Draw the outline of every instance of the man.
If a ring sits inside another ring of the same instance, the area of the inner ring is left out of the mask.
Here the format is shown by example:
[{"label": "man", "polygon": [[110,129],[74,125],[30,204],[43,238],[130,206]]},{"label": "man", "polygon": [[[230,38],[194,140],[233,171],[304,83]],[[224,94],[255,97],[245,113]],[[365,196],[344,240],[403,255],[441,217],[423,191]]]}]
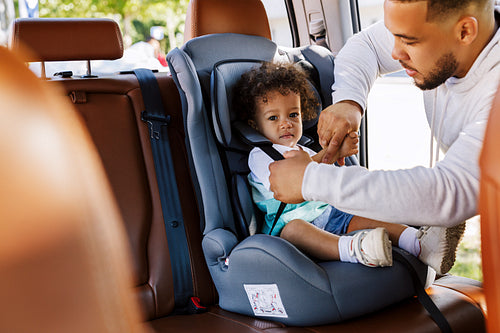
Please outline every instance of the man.
[{"label": "man", "polygon": [[[334,104],[323,111],[319,121],[318,132],[322,146],[329,147],[324,162],[337,151],[345,136],[358,130],[369,90],[376,76],[403,68],[419,88],[423,89],[425,110],[437,146],[434,151],[436,163],[430,168],[418,167],[406,170],[384,171],[370,171],[361,167],[336,167],[332,165],[315,163],[303,152],[288,152],[283,160],[270,165],[270,183],[276,199],[291,203],[312,200],[324,201],[345,212],[378,220],[416,225],[452,227],[477,214],[477,198],[479,186],[478,158],[493,96],[498,86],[500,74],[500,33],[498,29],[500,18],[499,7],[495,13],[494,0],[386,0],[384,4],[384,22],[376,24],[350,39],[336,59],[336,82],[333,87]],[[446,153],[439,163],[439,148]]]}]

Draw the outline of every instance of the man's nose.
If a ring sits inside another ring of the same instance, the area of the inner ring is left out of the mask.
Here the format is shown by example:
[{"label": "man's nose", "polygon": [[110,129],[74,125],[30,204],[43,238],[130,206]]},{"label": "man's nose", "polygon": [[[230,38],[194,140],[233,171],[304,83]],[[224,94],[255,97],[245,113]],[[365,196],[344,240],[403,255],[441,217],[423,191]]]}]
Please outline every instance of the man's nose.
[{"label": "man's nose", "polygon": [[394,43],[394,47],[393,47],[391,55],[393,59],[398,60],[408,60],[409,58],[408,54],[407,53],[402,45],[402,42],[397,40],[397,37]]}]

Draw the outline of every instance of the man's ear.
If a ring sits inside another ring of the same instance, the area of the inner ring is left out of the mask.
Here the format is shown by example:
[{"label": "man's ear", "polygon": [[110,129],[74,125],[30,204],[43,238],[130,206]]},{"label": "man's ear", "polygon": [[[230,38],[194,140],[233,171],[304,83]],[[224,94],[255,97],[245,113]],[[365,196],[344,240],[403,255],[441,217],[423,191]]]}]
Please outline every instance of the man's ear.
[{"label": "man's ear", "polygon": [[456,35],[461,43],[465,45],[469,45],[476,40],[479,31],[478,28],[478,22],[476,18],[472,16],[465,16],[458,21],[456,25]]},{"label": "man's ear", "polygon": [[249,125],[256,130],[258,130],[257,124],[254,120],[250,119],[247,121],[248,125]]}]

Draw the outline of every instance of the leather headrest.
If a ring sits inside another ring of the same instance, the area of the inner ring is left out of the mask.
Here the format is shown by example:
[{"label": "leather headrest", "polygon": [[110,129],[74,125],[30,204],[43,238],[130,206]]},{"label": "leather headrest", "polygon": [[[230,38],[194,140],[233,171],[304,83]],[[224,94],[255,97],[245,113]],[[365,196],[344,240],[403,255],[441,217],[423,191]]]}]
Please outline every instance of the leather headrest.
[{"label": "leather headrest", "polygon": [[123,43],[121,33],[118,25],[115,21],[108,19],[62,18],[52,19],[42,18],[38,19],[31,18],[27,19],[15,19],[9,46],[15,51],[25,46],[33,53],[24,61],[62,61],[85,60],[112,60],[121,58],[123,54]]},{"label": "leather headrest", "polygon": [[[222,61],[215,65],[211,74],[211,96],[213,124],[217,140],[225,147],[234,147],[233,130],[235,129],[237,133],[244,142],[253,146],[271,145],[270,141],[261,134],[237,119],[232,103],[234,86],[243,73],[261,64],[262,60],[238,60],[232,59],[225,62]],[[321,99],[315,87],[311,82],[310,87],[317,99],[318,103],[316,111],[318,116],[322,109]],[[303,129],[309,129],[317,123],[317,117],[315,119],[303,121]]]},{"label": "leather headrest", "polygon": [[264,6],[260,0],[190,0],[186,18],[184,38],[185,42],[193,38],[208,34],[219,33],[234,33],[259,36],[271,39],[271,34],[267,15]]}]

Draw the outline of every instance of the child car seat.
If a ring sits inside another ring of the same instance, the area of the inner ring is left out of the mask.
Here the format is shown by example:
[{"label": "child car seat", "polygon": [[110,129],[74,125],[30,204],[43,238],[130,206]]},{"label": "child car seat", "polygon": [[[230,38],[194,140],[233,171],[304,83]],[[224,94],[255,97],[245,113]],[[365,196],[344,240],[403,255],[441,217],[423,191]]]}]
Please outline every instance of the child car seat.
[{"label": "child car seat", "polygon": [[[398,262],[387,268],[370,268],[362,265],[337,262],[317,262],[306,256],[289,243],[278,237],[254,233],[258,230],[256,216],[245,178],[248,171],[246,158],[251,147],[248,143],[253,140],[259,144],[270,144],[265,138],[246,133],[243,125],[235,123],[230,108],[231,89],[242,73],[260,61],[292,61],[301,51],[279,49],[273,42],[263,37],[229,33],[222,33],[197,37],[187,42],[179,49],[172,50],[167,56],[169,67],[179,90],[182,102],[187,146],[202,219],[201,224],[204,236],[203,243],[204,254],[213,280],[219,294],[219,305],[224,309],[252,316],[265,316],[289,325],[317,325],[341,321],[383,308],[415,294],[412,279],[406,268]],[[421,284],[426,280],[427,267],[414,257],[398,249],[394,249],[407,257],[417,271]],[[333,63],[330,69],[333,74]]]}]

